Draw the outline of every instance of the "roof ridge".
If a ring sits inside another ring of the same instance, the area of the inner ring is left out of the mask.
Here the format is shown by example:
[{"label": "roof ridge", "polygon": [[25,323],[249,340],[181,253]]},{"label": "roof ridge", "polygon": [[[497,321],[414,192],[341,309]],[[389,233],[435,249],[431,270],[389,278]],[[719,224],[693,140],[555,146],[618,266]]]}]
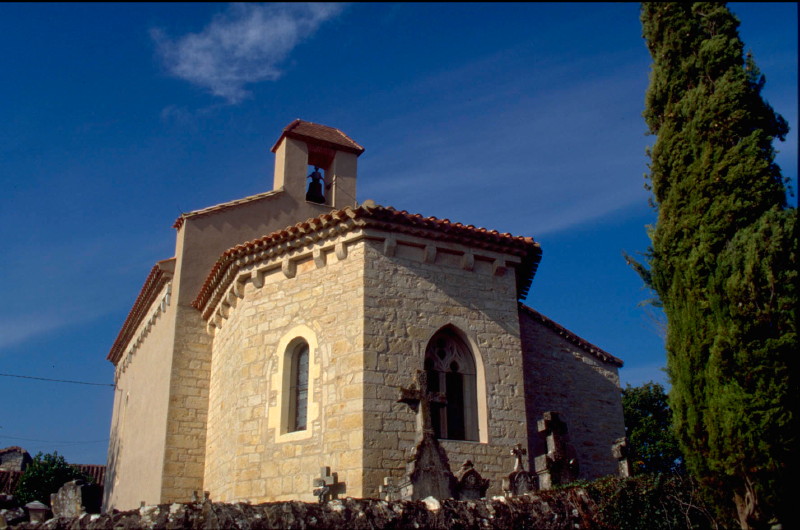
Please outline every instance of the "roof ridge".
[{"label": "roof ridge", "polygon": [[180,229],[187,218],[192,217],[196,217],[216,213],[227,209],[245,204],[269,197],[280,193],[284,190],[278,189],[276,190],[271,190],[253,195],[225,202],[199,209],[183,213],[177,218],[173,224],[173,228]]},{"label": "roof ridge", "polygon": [[620,359],[588,341],[546,316],[522,302],[519,302],[519,307],[528,313],[538,321],[555,332],[563,338],[577,346],[604,362],[610,363],[622,367],[624,362]]}]

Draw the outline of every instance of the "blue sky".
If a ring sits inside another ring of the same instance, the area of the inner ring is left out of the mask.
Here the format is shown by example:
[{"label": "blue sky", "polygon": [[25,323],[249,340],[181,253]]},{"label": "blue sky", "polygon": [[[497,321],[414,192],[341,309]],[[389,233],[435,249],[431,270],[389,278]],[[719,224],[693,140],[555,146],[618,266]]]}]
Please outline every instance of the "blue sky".
[{"label": "blue sky", "polygon": [[[153,263],[174,255],[173,221],[180,213],[269,190],[274,156],[268,151],[284,126],[296,118],[338,127],[367,148],[359,167],[358,199],[535,238],[543,247],[543,259],[526,303],[625,361],[622,383],[665,382],[663,342],[655,314],[637,304],[649,296],[621,256],[648,248],[645,226],[655,220],[643,188],[648,138],[641,116],[650,63],[638,18],[638,3],[360,4],[341,5],[113,4],[0,4],[0,46],[3,52],[0,92],[0,301],[0,373],[112,384],[114,367],[104,359]],[[74,463],[104,463],[113,394],[112,388],[0,377],[0,447],[19,444],[32,452],[57,450]],[[793,128],[777,159],[797,190],[797,3],[734,3],[730,8],[742,19],[741,36],[768,80],[763,94]]]}]

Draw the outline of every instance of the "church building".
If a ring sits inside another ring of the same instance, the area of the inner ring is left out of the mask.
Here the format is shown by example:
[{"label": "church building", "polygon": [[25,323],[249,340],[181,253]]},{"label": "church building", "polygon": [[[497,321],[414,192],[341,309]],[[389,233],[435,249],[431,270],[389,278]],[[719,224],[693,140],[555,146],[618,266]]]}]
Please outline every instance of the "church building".
[{"label": "church building", "polygon": [[418,369],[426,371],[429,389],[445,397],[430,408],[432,425],[454,468],[469,460],[491,484],[487,495],[502,494],[502,479],[513,469],[512,448],[521,443],[532,459],[548,452],[536,425],[546,412],[556,411],[565,423],[580,479],[618,473],[612,446],[624,433],[618,371],[623,362],[520,302],[528,293],[541,257],[540,246],[533,239],[356,201],[357,161],[365,149],[338,129],[295,119],[283,131],[274,146],[275,165],[273,190],[183,214],[177,219],[175,256],[154,264],[107,357],[115,366],[115,393],[103,508],[132,509],[140,505],[188,501],[207,490],[214,502],[314,500],[312,484],[324,466],[337,475],[341,496],[377,498],[386,477],[401,480],[417,434],[416,414],[400,400],[401,389],[413,386]]}]

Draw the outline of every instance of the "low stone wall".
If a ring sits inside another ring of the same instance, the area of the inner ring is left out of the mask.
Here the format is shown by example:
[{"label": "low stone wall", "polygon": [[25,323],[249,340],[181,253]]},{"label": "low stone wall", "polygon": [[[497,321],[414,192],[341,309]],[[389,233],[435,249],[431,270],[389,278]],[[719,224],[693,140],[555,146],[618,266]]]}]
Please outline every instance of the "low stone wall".
[{"label": "low stone wall", "polygon": [[593,521],[597,507],[582,488],[538,492],[534,495],[511,498],[498,497],[473,501],[435,500],[388,502],[372,499],[355,499],[333,500],[321,505],[296,501],[267,503],[255,505],[243,504],[202,503],[147,506],[135,510],[98,515],[87,514],[80,517],[52,519],[41,524],[25,523],[14,528],[21,529],[178,529],[350,529],[395,529],[412,528],[443,529],[556,529],[597,528]]}]

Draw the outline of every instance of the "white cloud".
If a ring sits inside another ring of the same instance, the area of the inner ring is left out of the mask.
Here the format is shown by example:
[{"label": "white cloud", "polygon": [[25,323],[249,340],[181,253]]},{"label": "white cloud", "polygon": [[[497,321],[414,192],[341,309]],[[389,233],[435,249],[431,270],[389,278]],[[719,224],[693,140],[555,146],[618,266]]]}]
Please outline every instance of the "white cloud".
[{"label": "white cloud", "polygon": [[302,4],[234,4],[225,12],[215,16],[208,26],[198,33],[192,33],[173,39],[169,37],[160,29],[151,29],[151,35],[168,70],[172,75],[208,89],[215,95],[226,99],[231,103],[237,103],[250,94],[244,89],[245,84],[278,79],[282,73],[278,66],[300,42],[314,33],[322,22],[338,14],[341,10],[340,4],[322,3],[306,3]]},{"label": "white cloud", "polygon": [[0,326],[0,350],[24,342],[28,339],[43,335],[68,325],[72,322],[68,319],[52,315],[44,316],[37,314],[31,314],[24,316],[19,316],[15,318],[4,318]]}]

